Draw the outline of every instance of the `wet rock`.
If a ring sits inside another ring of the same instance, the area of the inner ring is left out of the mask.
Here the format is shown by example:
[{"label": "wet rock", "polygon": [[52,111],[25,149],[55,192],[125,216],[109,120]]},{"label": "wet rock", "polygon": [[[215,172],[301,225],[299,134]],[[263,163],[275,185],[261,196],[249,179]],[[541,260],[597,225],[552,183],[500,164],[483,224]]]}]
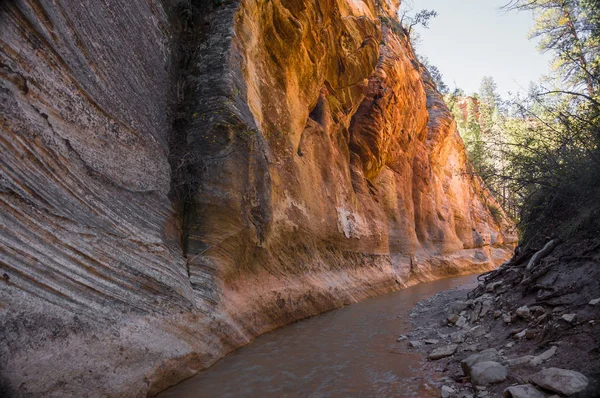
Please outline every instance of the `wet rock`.
[{"label": "wet rock", "polygon": [[553,356],[554,356],[557,350],[557,346],[553,346],[548,350],[541,354],[535,357],[531,360],[531,365],[534,366],[538,366],[542,364],[545,361],[549,359]]},{"label": "wet rock", "polygon": [[470,356],[461,362],[461,366],[465,375],[470,377],[472,369],[477,363],[482,362],[499,362],[501,359],[500,355],[496,349],[488,349],[476,354]]},{"label": "wet rock", "polygon": [[543,393],[536,388],[532,385],[528,384],[523,384],[525,385],[521,385],[513,386],[509,387],[504,390],[504,398],[546,398],[546,394]]},{"label": "wet rock", "polygon": [[562,316],[561,319],[569,323],[573,323],[576,317],[576,314],[566,314]]},{"label": "wet rock", "polygon": [[585,390],[589,383],[587,378],[582,374],[578,372],[559,368],[547,368],[535,374],[530,377],[530,382],[544,389],[557,393],[569,396]]},{"label": "wet rock", "polygon": [[600,304],[600,298],[592,300],[589,303],[589,305],[596,306],[594,305]]},{"label": "wet rock", "polygon": [[448,386],[443,386],[441,389],[441,397],[444,398],[450,398],[456,396],[456,391],[452,388]]},{"label": "wet rock", "polygon": [[432,360],[436,360],[450,356],[454,355],[455,354],[458,347],[458,345],[456,344],[452,344],[447,346],[434,349],[429,355],[429,359]]},{"label": "wet rock", "polygon": [[504,381],[508,375],[508,371],[506,367],[501,364],[497,362],[491,361],[486,361],[482,362],[479,362],[474,365],[471,370],[471,382],[475,385],[485,386],[486,385],[498,383]]}]

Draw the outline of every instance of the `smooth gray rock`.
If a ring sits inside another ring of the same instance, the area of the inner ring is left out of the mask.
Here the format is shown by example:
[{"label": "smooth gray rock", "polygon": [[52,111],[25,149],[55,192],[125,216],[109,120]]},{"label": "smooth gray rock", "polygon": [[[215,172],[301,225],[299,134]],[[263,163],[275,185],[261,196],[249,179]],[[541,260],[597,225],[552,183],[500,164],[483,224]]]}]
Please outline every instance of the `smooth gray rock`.
[{"label": "smooth gray rock", "polygon": [[439,343],[439,340],[435,339],[426,339],[422,341],[427,345],[434,345]]},{"label": "smooth gray rock", "polygon": [[461,328],[467,325],[467,319],[465,317],[461,316],[459,316],[459,317],[455,323],[456,326]]},{"label": "smooth gray rock", "polygon": [[600,303],[600,298],[592,300],[589,302],[589,306],[590,305],[594,306]]},{"label": "smooth gray rock", "polygon": [[410,347],[415,348],[419,348],[423,346],[423,344],[419,341],[410,341],[409,344]]},{"label": "smooth gray rock", "polygon": [[443,358],[454,355],[455,354],[458,347],[458,345],[456,344],[452,344],[447,346],[434,349],[429,355],[429,359],[431,360],[435,360]]},{"label": "smooth gray rock", "polygon": [[470,356],[461,362],[461,366],[466,376],[470,376],[472,369],[477,363],[482,362],[487,362],[491,361],[496,362],[502,361],[500,355],[496,349],[488,349],[478,353],[474,354]]},{"label": "smooth gray rock", "polygon": [[450,398],[455,396],[456,395],[456,391],[452,388],[448,386],[443,386],[441,389],[441,397],[444,398]]},{"label": "smooth gray rock", "polygon": [[547,368],[535,374],[530,377],[530,382],[544,389],[561,394],[569,396],[582,391],[586,389],[589,383],[587,378],[582,374],[575,371],[557,368]]},{"label": "smooth gray rock", "polygon": [[521,357],[507,360],[506,362],[509,367],[515,367],[526,364],[530,364],[531,362],[535,357],[531,355]]},{"label": "smooth gray rock", "polygon": [[521,385],[513,386],[509,387],[504,390],[504,398],[546,398],[546,395],[530,384]]},{"label": "smooth gray rock", "polygon": [[545,361],[551,358],[555,354],[557,350],[557,349],[556,345],[550,348],[550,349],[539,355],[534,357],[531,361],[531,365],[534,366],[538,366],[542,364]]},{"label": "smooth gray rock", "polygon": [[560,318],[569,323],[571,323],[575,320],[576,316],[576,314],[565,314]]},{"label": "smooth gray rock", "polygon": [[500,382],[504,381],[508,375],[508,371],[506,367],[497,362],[491,361],[486,361],[482,362],[479,362],[472,367],[471,372],[471,381],[474,385],[483,386]]}]

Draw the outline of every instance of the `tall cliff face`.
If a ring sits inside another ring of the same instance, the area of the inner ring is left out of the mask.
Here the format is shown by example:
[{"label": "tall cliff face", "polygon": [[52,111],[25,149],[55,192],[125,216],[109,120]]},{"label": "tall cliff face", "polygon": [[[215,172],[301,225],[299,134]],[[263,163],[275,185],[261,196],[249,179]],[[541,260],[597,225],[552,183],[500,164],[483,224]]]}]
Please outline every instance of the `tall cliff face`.
[{"label": "tall cliff face", "polygon": [[477,178],[470,175],[463,145],[448,110],[393,19],[397,2],[372,0],[171,2],[132,0],[118,4],[18,1],[0,3],[0,122],[2,127],[0,169],[0,317],[4,331],[0,346],[0,389],[18,395],[142,396],[156,392],[200,370],[257,335],[295,320],[428,279],[490,269],[509,257],[514,239],[505,220],[495,220],[489,209],[497,204]]}]

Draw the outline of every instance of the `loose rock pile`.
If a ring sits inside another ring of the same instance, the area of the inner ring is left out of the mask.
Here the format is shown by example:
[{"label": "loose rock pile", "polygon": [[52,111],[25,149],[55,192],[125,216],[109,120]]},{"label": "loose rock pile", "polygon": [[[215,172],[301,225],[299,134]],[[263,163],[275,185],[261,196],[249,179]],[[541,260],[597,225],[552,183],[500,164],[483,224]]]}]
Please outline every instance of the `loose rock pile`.
[{"label": "loose rock pile", "polygon": [[[564,365],[586,365],[578,362],[577,354],[573,355],[570,334],[559,340],[548,338],[557,336],[552,329],[562,325],[567,332],[576,332],[578,314],[565,308],[526,304],[505,299],[502,282],[479,288],[480,295],[468,299],[466,290],[447,291],[417,304],[411,315],[411,320],[420,326],[406,336],[401,336],[398,341],[407,340],[409,349],[419,350],[427,354],[430,368],[444,375],[437,381],[443,398],[477,398],[502,396],[506,397],[525,398],[575,396],[580,397],[598,397],[597,373],[592,384],[587,376],[576,370],[558,367]],[[596,306],[600,301],[595,299],[589,302],[589,306]],[[595,324],[588,320],[584,326],[589,327]]]}]

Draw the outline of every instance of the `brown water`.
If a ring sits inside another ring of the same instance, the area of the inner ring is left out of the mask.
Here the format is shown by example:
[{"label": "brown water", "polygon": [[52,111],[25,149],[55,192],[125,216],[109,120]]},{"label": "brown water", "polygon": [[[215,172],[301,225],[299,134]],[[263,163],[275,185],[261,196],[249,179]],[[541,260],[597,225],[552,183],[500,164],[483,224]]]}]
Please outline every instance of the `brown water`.
[{"label": "brown water", "polygon": [[422,358],[420,354],[408,351],[406,342],[396,342],[397,337],[410,331],[409,312],[417,302],[438,292],[473,283],[475,276],[466,276],[422,284],[390,294],[366,300],[362,302],[289,325],[259,337],[252,343],[236,351],[202,373],[162,393],[159,398],[236,397],[439,397],[439,391],[432,387],[422,369]]}]

